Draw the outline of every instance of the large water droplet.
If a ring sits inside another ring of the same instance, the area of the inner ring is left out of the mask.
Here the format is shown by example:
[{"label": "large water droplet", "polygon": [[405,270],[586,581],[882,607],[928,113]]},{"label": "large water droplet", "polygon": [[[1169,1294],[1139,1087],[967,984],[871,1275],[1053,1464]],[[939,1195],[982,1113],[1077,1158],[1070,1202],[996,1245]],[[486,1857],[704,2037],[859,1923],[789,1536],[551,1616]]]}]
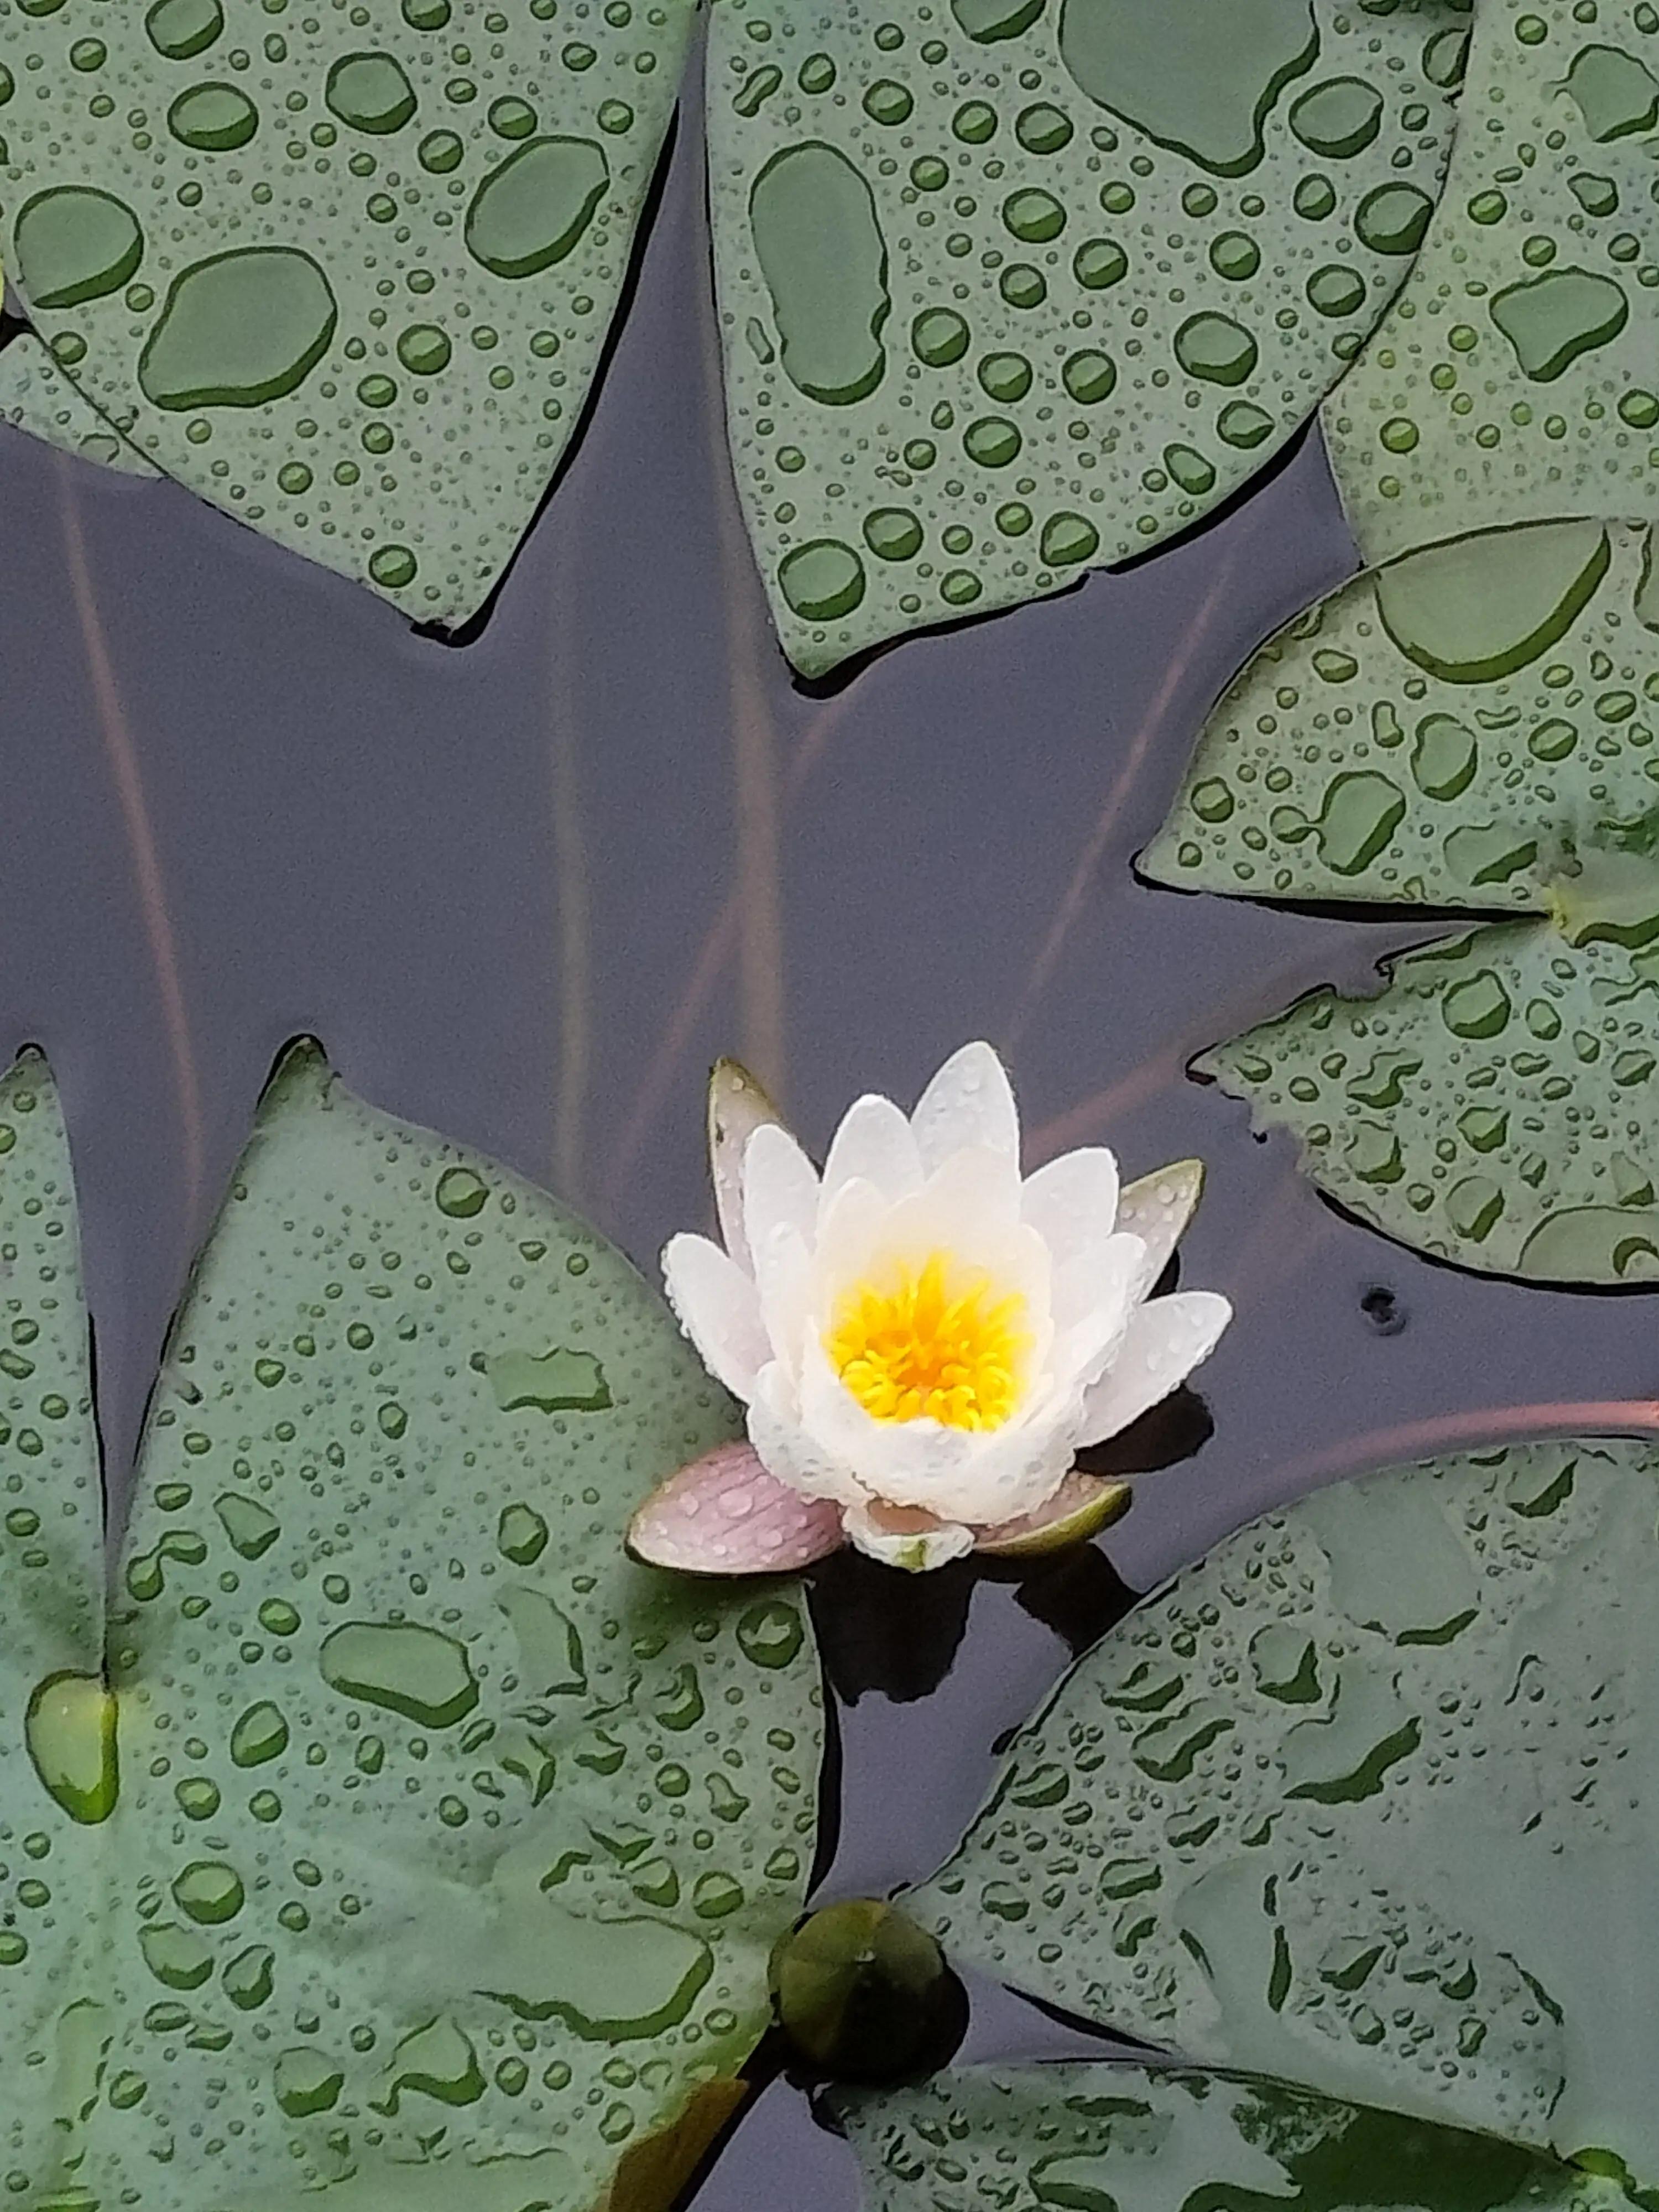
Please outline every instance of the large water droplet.
[{"label": "large water droplet", "polygon": [[253,102],[235,86],[215,82],[192,87],[179,95],[168,108],[168,128],[181,143],[197,150],[216,152],[233,150],[249,143],[258,128],[258,112]]},{"label": "large water droplet", "polygon": [[887,361],[880,336],[890,310],[886,250],[870,187],[846,156],[829,144],[811,142],[785,149],[762,169],[750,195],[750,216],[756,250],[771,298],[785,371],[801,392],[828,404],[848,404],[877,389]]},{"label": "large water droplet", "polygon": [[164,58],[173,60],[189,59],[210,47],[223,31],[224,19],[221,0],[156,0],[145,16],[147,32],[154,46]]},{"label": "large water droplet", "polygon": [[1603,143],[1652,129],[1659,118],[1659,82],[1640,60],[1618,48],[1594,43],[1580,49],[1570,64],[1564,88],[1577,103],[1590,137]]},{"label": "large water droplet", "polygon": [[501,1592],[498,1601],[509,1623],[519,1647],[521,1679],[532,1697],[585,1693],[587,1685],[584,1651],[577,1629],[550,1598],[533,1589],[510,1588]]},{"label": "large water droplet", "polygon": [[390,53],[372,52],[352,54],[337,60],[328,72],[324,96],[331,111],[347,125],[367,134],[386,134],[400,129],[414,116],[417,105],[416,94],[398,62]]},{"label": "large water droplet", "polygon": [[1310,0],[1230,0],[1223,22],[1210,0],[1064,0],[1059,42],[1064,64],[1085,94],[1164,145],[1177,149],[1218,174],[1237,175],[1254,167],[1263,156],[1262,126],[1284,85],[1311,66],[1319,46]]},{"label": "large water droplet", "polygon": [[411,2092],[449,2106],[464,2106],[476,2101],[484,2092],[485,2081],[471,2041],[452,2021],[441,2016],[410,2034],[398,2044],[388,2070],[386,2094],[380,2109],[396,2115],[402,2096]]},{"label": "large water droplet", "polygon": [[244,1886],[235,1869],[225,1863],[203,1860],[189,1864],[171,1885],[174,1900],[189,1918],[202,1924],[216,1925],[229,1921],[239,1913],[245,1900]]},{"label": "large water droplet", "polygon": [[777,580],[786,600],[793,611],[809,622],[835,621],[856,608],[865,596],[866,574],[862,561],[854,549],[837,539],[817,539],[791,550],[780,564]]},{"label": "large water droplet", "polygon": [[25,1712],[24,1739],[38,1777],[53,1800],[76,1821],[92,1826],[108,1819],[118,1796],[116,1699],[99,1677],[65,1671],[46,1677],[33,1692]]},{"label": "large water droplet", "polygon": [[289,1725],[280,1709],[270,1701],[263,1701],[244,1711],[233,1727],[230,1741],[230,1753],[234,1763],[243,1770],[261,1765],[280,1755],[289,1741]]},{"label": "large water droplet", "polygon": [[469,208],[465,222],[466,244],[481,264],[495,275],[515,279],[533,276],[567,258],[584,234],[608,187],[609,168],[604,149],[596,143],[580,137],[552,136],[527,141],[483,179]]},{"label": "large water droplet", "polygon": [[161,319],[140,356],[140,386],[155,404],[172,412],[211,406],[255,406],[295,391],[325,354],[336,325],[337,307],[326,276],[312,257],[290,247],[258,247],[234,250],[194,264],[173,281]]},{"label": "large water droplet", "polygon": [[556,1346],[540,1356],[526,1352],[510,1352],[487,1357],[483,1364],[497,1406],[504,1412],[532,1407],[550,1413],[562,1411],[599,1412],[610,1408],[613,1402],[602,1366],[593,1354]]},{"label": "large water droplet", "polygon": [[295,2118],[306,2118],[332,2109],[344,2087],[344,2072],[324,2054],[313,2049],[302,2047],[283,2051],[276,2059],[274,2079],[276,2103],[286,2116]]},{"label": "large water droplet", "polygon": [[951,0],[951,12],[965,33],[977,43],[988,44],[1018,36],[1035,23],[1042,14],[1046,0]]},{"label": "large water droplet", "polygon": [[1612,556],[1610,544],[1600,523],[1591,521],[1543,524],[1495,532],[1425,550],[1382,569],[1376,580],[1377,607],[1385,629],[1403,652],[1432,674],[1454,683],[1486,683],[1514,672],[1534,660],[1569,630],[1601,581]]},{"label": "large water droplet", "polygon": [[145,249],[143,231],[131,209],[111,194],[88,187],[60,186],[36,195],[25,204],[15,222],[16,276],[32,306],[44,309],[62,309],[106,295],[126,283],[139,267]]},{"label": "large water droplet", "polygon": [[452,1726],[476,1707],[479,1695],[464,1644],[421,1624],[352,1622],[332,1632],[322,1644],[318,1662],[325,1680],[339,1693],[384,1707],[434,1729]]},{"label": "large water droplet", "polygon": [[1511,343],[1522,372],[1535,381],[1552,381],[1586,352],[1616,337],[1629,318],[1628,302],[1623,289],[1608,277],[1580,268],[1552,269],[1498,293],[1491,301],[1492,319]]},{"label": "large water droplet", "polygon": [[1346,76],[1330,79],[1307,90],[1292,103],[1289,118],[1293,131],[1311,150],[1327,158],[1346,158],[1361,150],[1374,141],[1380,131],[1383,106],[1382,96],[1373,86],[1361,79]]},{"label": "large water droplet", "polygon": [[1191,316],[1176,330],[1173,347],[1182,367],[1192,375],[1225,386],[1239,385],[1249,376],[1257,363],[1257,346],[1249,332],[1230,318],[1208,310]]},{"label": "large water droplet", "polygon": [[1435,204],[1429,195],[1413,185],[1393,182],[1377,186],[1364,197],[1355,212],[1354,228],[1362,243],[1374,252],[1389,254],[1413,253],[1422,242]]},{"label": "large water droplet", "polygon": [[259,1503],[236,1492],[225,1492],[215,1500],[216,1512],[234,1551],[246,1560],[255,1560],[263,1555],[279,1538],[282,1528],[276,1516]]}]

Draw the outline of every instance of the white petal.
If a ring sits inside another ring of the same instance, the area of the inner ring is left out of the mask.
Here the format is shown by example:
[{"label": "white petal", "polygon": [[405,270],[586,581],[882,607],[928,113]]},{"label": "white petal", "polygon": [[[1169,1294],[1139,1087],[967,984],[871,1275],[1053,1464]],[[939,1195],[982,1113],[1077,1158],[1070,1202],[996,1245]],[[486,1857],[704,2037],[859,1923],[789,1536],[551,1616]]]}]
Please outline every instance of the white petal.
[{"label": "white petal", "polygon": [[1115,1157],[1106,1148],[1084,1148],[1063,1154],[1038,1169],[1022,1186],[1022,1218],[1046,1239],[1058,1267],[1111,1236],[1118,1222],[1119,1176]]},{"label": "white petal", "polygon": [[826,1206],[840,1188],[854,1179],[869,1182],[889,1200],[896,1200],[921,1188],[923,1178],[919,1152],[908,1119],[893,1102],[873,1093],[859,1098],[844,1115],[834,1138],[823,1175],[823,1205]]},{"label": "white petal", "polygon": [[743,1164],[748,1139],[757,1127],[781,1119],[760,1082],[735,1060],[721,1059],[711,1072],[708,1095],[707,1120],[710,1172],[720,1232],[727,1251],[740,1267],[749,1267],[748,1246],[743,1226]]},{"label": "white petal", "polygon": [[779,1480],[809,1498],[831,1499],[847,1507],[867,1503],[867,1494],[843,1462],[802,1425],[792,1380],[777,1362],[762,1369],[748,1412],[747,1425],[750,1442],[765,1468]]},{"label": "white petal", "polygon": [[1088,1395],[1080,1442],[1097,1443],[1117,1433],[1175,1389],[1212,1351],[1231,1318],[1231,1304],[1218,1293],[1201,1291],[1176,1293],[1139,1307],[1113,1364]]},{"label": "white petal", "polygon": [[890,1566],[914,1572],[930,1571],[966,1553],[974,1547],[974,1534],[969,1528],[912,1510],[878,1507],[850,1509],[845,1517],[845,1531],[858,1549]]},{"label": "white petal", "polygon": [[744,1151],[743,1171],[744,1230],[752,1260],[772,1231],[783,1225],[796,1229],[809,1246],[815,1233],[818,1201],[818,1176],[802,1147],[779,1123],[764,1123],[753,1129]]},{"label": "white petal", "polygon": [[953,1152],[969,1146],[982,1146],[1018,1162],[1018,1128],[1017,1110],[1008,1077],[994,1050],[986,1042],[971,1042],[948,1059],[928,1084],[910,1119],[925,1172],[933,1172]]},{"label": "white petal", "polygon": [[1118,1225],[1141,1237],[1146,1247],[1145,1263],[1133,1289],[1136,1298],[1147,1297],[1162,1274],[1196,1207],[1202,1190],[1205,1171],[1201,1160],[1186,1158],[1126,1186],[1121,1195]]},{"label": "white petal", "polygon": [[749,1398],[759,1370],[772,1357],[756,1285],[736,1263],[708,1238],[683,1233],[671,1239],[661,1257],[667,1297],[683,1328],[712,1374],[738,1398]]},{"label": "white petal", "polygon": [[752,1255],[758,1307],[769,1346],[769,1357],[778,1360],[791,1376],[798,1374],[803,1346],[811,1325],[813,1267],[807,1243],[795,1225],[787,1222],[778,1224],[755,1244]]},{"label": "white petal", "polygon": [[1072,1261],[1056,1273],[1053,1291],[1055,1335],[1048,1365],[1056,1384],[1063,1389],[1076,1382],[1092,1384],[1121,1346],[1138,1308],[1133,1287],[1144,1268],[1144,1248],[1139,1237],[1121,1233],[1112,1236],[1091,1252]]}]

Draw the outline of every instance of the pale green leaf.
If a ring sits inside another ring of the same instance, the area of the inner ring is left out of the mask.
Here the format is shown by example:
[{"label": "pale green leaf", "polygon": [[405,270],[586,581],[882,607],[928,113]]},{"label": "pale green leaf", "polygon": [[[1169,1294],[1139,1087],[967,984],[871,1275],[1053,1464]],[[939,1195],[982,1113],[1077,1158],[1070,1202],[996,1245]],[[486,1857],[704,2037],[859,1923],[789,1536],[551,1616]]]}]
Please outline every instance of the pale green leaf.
[{"label": "pale green leaf", "polygon": [[1194,1066],[1249,1105],[1257,1128],[1286,1127],[1301,1140],[1303,1167],[1319,1187],[1365,1221],[1414,1248],[1473,1268],[1567,1284],[1659,1282],[1659,943],[1634,951],[1607,940],[1571,945],[1547,922],[1507,924],[1436,943],[1385,964],[1386,986],[1376,998],[1346,999],[1327,988],[1301,1000],[1284,1015],[1203,1054]]},{"label": "pale green leaf", "polygon": [[854,6],[829,14],[800,0],[723,0],[711,11],[708,76],[711,191],[730,430],[738,485],[786,651],[809,674],[893,635],[1028,599],[1154,546],[1226,498],[1277,450],[1343,369],[1403,278],[1429,216],[1450,135],[1462,11],[1435,0],[1356,11],[1328,0],[964,0],[929,9]]},{"label": "pale green leaf", "polygon": [[1649,532],[1630,526],[1583,520],[1457,538],[1354,580],[1282,632],[1249,662],[1210,718],[1170,816],[1140,865],[1159,882],[1249,896],[1546,911],[1606,824],[1636,819],[1659,805],[1659,605],[1651,596]]},{"label": "pale green leaf", "polygon": [[[177,1324],[157,1388],[108,1632],[116,1742],[100,1741],[101,1686],[84,1588],[16,1614],[44,1622],[20,1673],[81,1669],[80,1698],[49,1712],[53,1792],[14,1753],[1,1765],[8,1892],[0,1927],[27,1929],[28,1948],[0,1978],[0,2159],[23,2205],[140,2203],[156,2212],[296,2212],[319,2189],[346,2212],[646,2210],[671,2193],[731,2104],[731,2081],[769,2018],[765,1958],[799,1910],[811,1864],[822,1740],[817,1667],[801,1606],[787,1588],[691,1585],[629,1563],[622,1536],[632,1505],[679,1460],[732,1433],[733,1412],[627,1262],[529,1184],[362,1105],[306,1049],[279,1072]],[[33,1504],[49,1532],[84,1505],[86,1444]],[[6,1235],[27,1237],[28,1189],[0,1158]]]},{"label": "pale green leaf", "polygon": [[1627,2201],[1616,2185],[1521,2146],[1283,2086],[1194,2070],[1097,2063],[958,2069],[911,2089],[836,2096],[836,2108],[863,2165],[871,2212],[1247,2212],[1272,2204],[1287,2212],[1361,2212],[1408,2204],[1422,2212],[1614,2212]]},{"label": "pale green leaf", "polygon": [[694,0],[573,11],[550,0],[525,0],[498,16],[436,0],[276,15],[246,0],[147,0],[91,10],[20,0],[4,18],[4,88],[29,87],[0,106],[0,226],[5,264],[34,325],[99,410],[165,471],[264,535],[376,588],[415,620],[458,625],[477,611],[507,564],[577,425],[627,274],[633,239],[678,89]]},{"label": "pale green leaf", "polygon": [[1127,1618],[1078,1667],[1016,1743],[995,1792],[951,1863],[904,1903],[951,1951],[1051,2002],[1205,2064],[1232,2067],[1568,2156],[1595,2150],[1650,2184],[1659,2169],[1650,2026],[1659,1863],[1655,1707],[1659,1693],[1659,1610],[1650,1601],[1659,1559],[1659,1461],[1651,1446],[1573,1439],[1461,1455],[1337,1486],[1252,1523]]},{"label": "pale green leaf", "polygon": [[1480,0],[1447,185],[1414,270],[1357,365],[1324,404],[1324,434],[1349,518],[1367,561],[1377,562],[1458,531],[1568,515],[1652,517],[1659,497],[1653,434],[1659,423],[1659,296],[1652,288],[1653,155],[1659,143],[1659,14],[1649,0]]}]

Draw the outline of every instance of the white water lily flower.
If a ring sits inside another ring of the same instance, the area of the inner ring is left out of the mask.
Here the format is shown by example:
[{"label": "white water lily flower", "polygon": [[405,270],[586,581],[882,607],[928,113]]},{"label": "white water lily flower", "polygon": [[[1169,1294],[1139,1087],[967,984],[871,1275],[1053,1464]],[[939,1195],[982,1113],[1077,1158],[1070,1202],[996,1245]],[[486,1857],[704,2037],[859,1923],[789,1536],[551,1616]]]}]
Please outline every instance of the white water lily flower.
[{"label": "white water lily flower", "polygon": [[876,1558],[916,1571],[972,1550],[1030,1551],[1091,1532],[1124,1503],[1123,1486],[1073,1472],[1077,1449],[1114,1435],[1173,1390],[1213,1347],[1231,1316],[1227,1299],[1203,1291],[1148,1298],[1197,1200],[1202,1168],[1185,1161],[1121,1193],[1115,1156],[1102,1147],[1070,1152],[1021,1180],[1017,1110],[1006,1071],[988,1044],[969,1043],[945,1063],[908,1118],[888,1098],[866,1095],[848,1109],[820,1175],[743,1073],[726,1063],[711,1093],[711,1151],[723,1247],[697,1235],[677,1235],[662,1255],[666,1291],[708,1370],[746,1406],[750,1447],[726,1446],[673,1476],[636,1515],[629,1540],[637,1555],[659,1564],[724,1574],[798,1566],[849,1540]]}]

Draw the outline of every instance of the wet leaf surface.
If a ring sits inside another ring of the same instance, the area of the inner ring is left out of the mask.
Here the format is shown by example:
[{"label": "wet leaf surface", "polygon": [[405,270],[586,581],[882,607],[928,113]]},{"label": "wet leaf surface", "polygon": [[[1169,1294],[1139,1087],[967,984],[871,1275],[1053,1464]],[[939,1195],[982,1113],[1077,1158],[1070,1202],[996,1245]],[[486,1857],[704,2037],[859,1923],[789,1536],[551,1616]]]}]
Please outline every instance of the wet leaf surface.
[{"label": "wet leaf surface", "polygon": [[1416,268],[1352,371],[1326,403],[1322,424],[1343,499],[1365,557],[1375,562],[1461,530],[1573,514],[1647,517],[1654,512],[1653,431],[1659,422],[1652,235],[1653,150],[1659,143],[1659,15],[1649,0],[1604,0],[1593,13],[1569,0],[1482,0],[1468,21],[1472,38],[1451,166]]},{"label": "wet leaf surface", "polygon": [[[730,2107],[730,2081],[768,2021],[767,1951],[799,1911],[811,1862],[822,1737],[817,1662],[802,1610],[783,1585],[711,1591],[629,1565],[621,1548],[629,1510],[676,1457],[731,1433],[731,1408],[692,1360],[665,1309],[617,1255],[527,1183],[362,1105],[303,1048],[279,1070],[167,1350],[101,1656],[100,1535],[72,1206],[55,1103],[40,1062],[21,1066],[0,1099],[0,1195],[12,1244],[9,1505],[0,1558],[8,1674],[0,1769],[10,1850],[0,1914],[7,2012],[0,2031],[0,2146],[28,2202],[137,2191],[157,2208],[334,2201],[346,2207],[638,2204],[688,2166]],[[501,1404],[489,1363],[554,1345],[605,1376],[592,1409]]]},{"label": "wet leaf surface", "polygon": [[1570,945],[1547,923],[1512,923],[1441,941],[1386,963],[1387,984],[1375,999],[1316,992],[1281,1017],[1200,1056],[1194,1067],[1249,1103],[1257,1128],[1286,1127],[1300,1139],[1304,1168],[1323,1191],[1387,1235],[1464,1266],[1553,1282],[1632,1285],[1659,1281],[1659,1125],[1653,1105],[1659,946],[1632,951],[1613,942]]},{"label": "wet leaf surface", "polygon": [[973,2212],[1029,2204],[1069,2212],[1116,2212],[1116,2207],[1203,2204],[1217,2212],[1246,2212],[1272,2203],[1292,2212],[1337,2212],[1408,2204],[1424,2212],[1498,2212],[1505,2206],[1609,2212],[1626,2200],[1614,2184],[1509,2143],[1275,2084],[1178,2068],[1152,2071],[1125,2063],[960,2069],[919,2087],[836,2100],[863,2166],[871,2212]]},{"label": "wet leaf surface", "polygon": [[1322,0],[1249,0],[1245,19],[1133,0],[1061,0],[1016,6],[969,0],[922,19],[855,5],[828,25],[798,0],[730,0],[710,17],[708,125],[716,264],[736,477],[784,648],[811,675],[882,639],[1061,589],[1085,569],[1140,554],[1222,501],[1277,451],[1351,359],[1407,270],[1437,191],[1454,113],[1444,5],[1353,14]]},{"label": "wet leaf surface", "polygon": [[78,458],[96,461],[119,471],[143,477],[160,474],[152,462],[118,433],[83,394],[32,330],[17,331],[0,350],[0,419]]},{"label": "wet leaf surface", "polygon": [[963,1961],[990,1968],[1034,1996],[1191,2060],[1259,2071],[1315,2090],[1571,2156],[1589,2149],[1619,2158],[1640,2179],[1659,2170],[1647,2056],[1645,1942],[1659,1871],[1648,1747],[1659,1638],[1645,1595],[1655,1556],[1656,1461],[1650,1446],[1571,1439],[1451,1457],[1339,1485],[1250,1524],[1109,1634],[1017,1741],[1000,1783],[956,1857],[903,1904]]},{"label": "wet leaf surface", "polygon": [[1370,1223],[1437,1257],[1538,1279],[1622,1285],[1659,1272],[1650,1080],[1658,1064],[1659,774],[1652,707],[1659,685],[1650,529],[1588,520],[1539,524],[1453,540],[1359,577],[1279,634],[1245,666],[1208,723],[1170,815],[1141,864],[1162,882],[1271,897],[1542,912],[1549,921],[1446,939],[1389,963],[1379,996],[1313,993],[1278,1018],[1201,1054],[1194,1066],[1251,1103],[1258,1127],[1290,1127],[1316,1182]]},{"label": "wet leaf surface", "polygon": [[360,23],[336,11],[277,22],[247,0],[173,0],[88,15],[19,3],[5,18],[0,197],[6,264],[36,329],[97,409],[164,470],[264,534],[374,587],[415,620],[458,627],[480,608],[514,554],[578,422],[627,273],[632,242],[675,99],[693,11],[688,0],[570,15],[542,0],[475,22],[445,0],[413,0]]}]

